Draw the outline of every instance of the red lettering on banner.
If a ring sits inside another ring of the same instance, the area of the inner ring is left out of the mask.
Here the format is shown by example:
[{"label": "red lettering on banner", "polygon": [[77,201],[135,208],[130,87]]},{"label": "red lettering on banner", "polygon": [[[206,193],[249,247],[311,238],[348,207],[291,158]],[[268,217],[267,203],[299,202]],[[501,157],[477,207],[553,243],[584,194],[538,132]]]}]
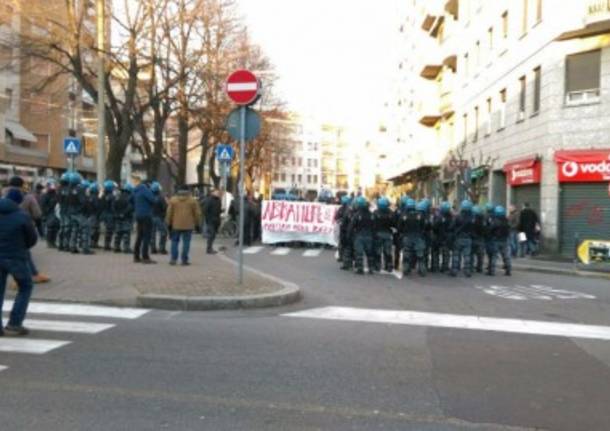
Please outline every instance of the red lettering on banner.
[{"label": "red lettering on banner", "polygon": [[560,182],[604,182],[610,180],[610,150],[577,150],[573,151],[558,151],[555,155],[555,161],[557,162],[558,178]]}]

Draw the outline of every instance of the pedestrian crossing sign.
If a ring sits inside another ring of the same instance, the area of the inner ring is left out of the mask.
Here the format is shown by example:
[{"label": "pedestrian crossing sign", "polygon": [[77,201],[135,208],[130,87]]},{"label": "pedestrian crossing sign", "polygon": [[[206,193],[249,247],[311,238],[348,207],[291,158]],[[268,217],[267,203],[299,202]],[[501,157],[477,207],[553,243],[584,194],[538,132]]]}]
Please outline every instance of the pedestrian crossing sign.
[{"label": "pedestrian crossing sign", "polygon": [[216,157],[219,162],[230,162],[233,160],[234,154],[233,148],[229,145],[218,145],[216,149]]},{"label": "pedestrian crossing sign", "polygon": [[80,139],[72,137],[68,137],[64,139],[64,153],[67,155],[76,155],[80,154],[81,150],[81,143]]}]

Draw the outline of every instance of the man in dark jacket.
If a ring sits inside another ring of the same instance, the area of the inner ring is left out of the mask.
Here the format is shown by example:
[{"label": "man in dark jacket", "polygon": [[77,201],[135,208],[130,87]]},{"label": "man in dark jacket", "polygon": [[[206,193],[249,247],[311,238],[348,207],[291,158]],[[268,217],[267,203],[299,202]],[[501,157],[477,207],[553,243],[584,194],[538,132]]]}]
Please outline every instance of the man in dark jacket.
[{"label": "man in dark jacket", "polygon": [[221,221],[222,205],[219,190],[215,189],[204,201],[203,206],[203,210],[207,233],[207,254],[216,254],[216,252],[213,248],[214,241],[219,228]]},{"label": "man in dark jacket", "polygon": [[47,191],[42,196],[40,205],[46,230],[46,236],[47,246],[50,248],[57,248],[57,237],[60,225],[59,219],[56,213],[56,208],[59,201],[59,197],[54,182],[49,182],[47,186]]},{"label": "man in dark jacket", "polygon": [[151,250],[152,254],[167,254],[166,244],[168,235],[168,231],[165,220],[167,209],[167,202],[165,196],[163,195],[161,185],[156,180],[151,185],[151,190],[155,198],[155,202],[153,206],[153,220],[152,245]]},{"label": "man in dark jacket", "polygon": [[17,282],[18,290],[7,326],[3,331],[0,320],[0,336],[5,334],[23,336],[30,332],[23,325],[33,287],[31,270],[28,261],[29,249],[35,245],[37,237],[33,222],[29,216],[21,210],[18,206],[23,199],[22,193],[17,189],[13,189],[8,192],[7,197],[0,199],[0,310],[2,310],[8,275],[12,276]]},{"label": "man in dark jacket", "polygon": [[156,263],[150,259],[149,252],[152,234],[153,206],[155,202],[155,198],[152,192],[146,184],[144,184],[139,176],[133,174],[132,181],[135,187],[133,194],[134,210],[137,227],[136,239],[134,249],[134,262],[147,264]]},{"label": "man in dark jacket", "polygon": [[537,237],[539,226],[539,218],[535,211],[531,208],[529,203],[525,203],[520,214],[519,223],[519,227],[520,231],[525,233],[527,241],[521,246],[525,248],[522,252],[522,255],[534,255],[537,251]]}]

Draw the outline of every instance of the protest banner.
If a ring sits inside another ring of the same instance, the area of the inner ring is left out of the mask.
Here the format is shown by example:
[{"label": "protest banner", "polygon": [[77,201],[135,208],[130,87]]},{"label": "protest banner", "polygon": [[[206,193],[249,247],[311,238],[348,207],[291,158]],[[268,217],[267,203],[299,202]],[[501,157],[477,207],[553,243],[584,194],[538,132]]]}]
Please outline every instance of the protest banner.
[{"label": "protest banner", "polygon": [[330,205],[314,202],[272,201],[263,201],[262,212],[262,238],[264,244],[272,244],[296,241],[327,244],[337,246],[335,219],[335,215],[339,207],[338,205]]}]

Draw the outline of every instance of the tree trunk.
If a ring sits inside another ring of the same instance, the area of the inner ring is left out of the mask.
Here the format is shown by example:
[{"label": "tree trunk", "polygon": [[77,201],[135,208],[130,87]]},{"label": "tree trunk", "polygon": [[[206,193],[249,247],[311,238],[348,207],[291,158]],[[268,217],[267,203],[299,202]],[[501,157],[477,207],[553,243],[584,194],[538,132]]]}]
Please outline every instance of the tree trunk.
[{"label": "tree trunk", "polygon": [[186,185],[187,171],[188,131],[188,117],[183,113],[181,113],[178,118],[178,128],[179,132],[178,141],[178,168],[177,177],[178,185]]}]

